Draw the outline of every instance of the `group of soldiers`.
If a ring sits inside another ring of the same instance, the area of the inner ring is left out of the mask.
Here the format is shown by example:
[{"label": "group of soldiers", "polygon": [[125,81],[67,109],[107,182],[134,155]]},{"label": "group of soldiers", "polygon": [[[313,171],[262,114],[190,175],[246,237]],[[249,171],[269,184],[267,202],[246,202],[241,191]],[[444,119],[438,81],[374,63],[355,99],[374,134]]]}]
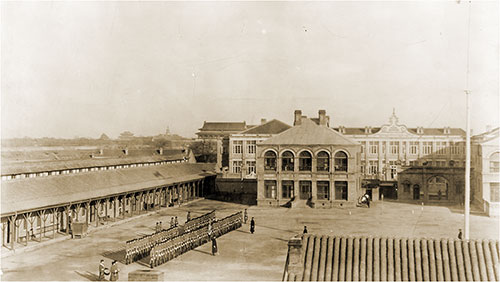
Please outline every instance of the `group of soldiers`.
[{"label": "group of soldiers", "polygon": [[211,218],[208,223],[190,232],[186,232],[183,234],[164,242],[154,246],[150,253],[150,267],[152,268],[162,264],[184,253],[208,242],[224,234],[241,227],[243,219],[241,211],[220,220],[214,221]]},{"label": "group of soldiers", "polygon": [[189,232],[197,229],[208,224],[210,222],[215,220],[215,211],[213,211],[208,213],[192,219],[190,218],[190,214],[188,211],[188,215],[186,223],[184,226],[184,232]]},{"label": "group of soldiers", "polygon": [[126,250],[125,261],[127,265],[133,262],[141,259],[148,256],[152,248],[157,244],[168,240],[179,235],[179,228],[174,227],[167,230],[162,230],[146,236],[128,241],[126,243]]}]

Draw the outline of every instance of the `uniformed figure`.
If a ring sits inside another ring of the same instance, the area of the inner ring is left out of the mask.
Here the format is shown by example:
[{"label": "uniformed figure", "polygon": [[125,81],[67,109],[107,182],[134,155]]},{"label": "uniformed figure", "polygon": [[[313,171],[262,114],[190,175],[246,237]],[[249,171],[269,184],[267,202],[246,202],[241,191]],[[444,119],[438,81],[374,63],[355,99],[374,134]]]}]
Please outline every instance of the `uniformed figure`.
[{"label": "uniformed figure", "polygon": [[105,273],[104,272],[105,268],[106,268],[104,264],[104,260],[101,259],[100,261],[99,268],[99,281],[103,281],[105,277]]},{"label": "uniformed figure", "polygon": [[171,217],[170,225],[170,229],[171,228],[175,226],[174,217]]},{"label": "uniformed figure", "polygon": [[459,229],[458,238],[458,239],[462,240],[462,229]]},{"label": "uniformed figure", "polygon": [[253,216],[250,223],[250,232],[253,234],[255,231],[255,222]]},{"label": "uniformed figure", "polygon": [[175,226],[177,227],[178,225],[178,220],[177,216],[175,216],[174,225]]},{"label": "uniformed figure", "polygon": [[304,226],[303,233],[303,234],[307,234],[308,233],[307,226]]},{"label": "uniformed figure", "polygon": [[190,221],[191,220],[191,216],[190,211],[188,211],[187,216],[187,218],[186,222]]},{"label": "uniformed figure", "polygon": [[110,270],[110,281],[116,281],[118,280],[118,276],[119,270],[117,264],[117,260],[113,261]]},{"label": "uniformed figure", "polygon": [[244,223],[247,224],[248,216],[247,209],[245,209],[244,212]]},{"label": "uniformed figure", "polygon": [[162,230],[162,223],[160,220],[158,228],[158,232]]},{"label": "uniformed figure", "polygon": [[158,232],[158,228],[159,224],[157,221],[155,227],[155,232]]}]

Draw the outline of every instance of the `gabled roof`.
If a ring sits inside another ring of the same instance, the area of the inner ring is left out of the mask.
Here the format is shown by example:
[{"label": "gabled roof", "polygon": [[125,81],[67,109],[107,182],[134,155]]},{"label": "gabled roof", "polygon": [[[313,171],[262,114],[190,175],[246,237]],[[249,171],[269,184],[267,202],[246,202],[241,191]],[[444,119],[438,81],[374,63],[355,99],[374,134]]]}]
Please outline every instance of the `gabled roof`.
[{"label": "gabled roof", "polygon": [[272,120],[244,131],[239,133],[240,134],[278,134],[286,130],[291,128],[291,126],[285,123],[275,119]]},{"label": "gabled roof", "polygon": [[262,142],[261,144],[286,145],[357,145],[358,143],[330,128],[325,126],[319,126],[313,121],[307,118],[303,118],[300,125],[295,126],[281,133]]},{"label": "gabled roof", "polygon": [[73,203],[133,191],[203,178],[209,175],[215,175],[215,169],[214,164],[200,163],[178,163],[144,167],[127,168],[116,170],[97,171],[74,174],[18,179],[2,182],[1,197],[1,214],[3,215],[19,211],[34,210],[44,207],[55,206],[71,202]]},{"label": "gabled roof", "polygon": [[[498,241],[439,239],[416,238],[352,237],[305,235],[301,240],[294,238],[289,241],[289,250],[283,277],[283,281],[500,281],[500,264],[498,264],[499,250]],[[289,252],[293,246],[300,247],[299,252]]]},{"label": "gabled roof", "polygon": [[242,131],[247,129],[246,124],[246,122],[207,122],[205,121],[202,128],[198,129],[201,131],[239,131],[237,132]]}]

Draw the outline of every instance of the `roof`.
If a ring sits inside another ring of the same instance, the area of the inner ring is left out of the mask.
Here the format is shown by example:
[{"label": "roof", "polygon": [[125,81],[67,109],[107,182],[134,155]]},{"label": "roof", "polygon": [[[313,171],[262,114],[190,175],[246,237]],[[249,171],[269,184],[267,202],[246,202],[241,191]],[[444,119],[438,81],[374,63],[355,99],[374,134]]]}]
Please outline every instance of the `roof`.
[{"label": "roof", "polygon": [[[465,136],[465,132],[463,129],[459,128],[450,128],[450,132],[449,134],[445,134],[443,128],[423,128],[423,134],[417,134],[417,128],[408,128],[408,132],[417,135],[437,136],[456,135]],[[354,128],[344,127],[346,136],[347,135],[366,135],[365,130],[365,128],[360,128],[356,127]],[[372,130],[370,134],[374,134],[380,131],[381,127],[374,127],[370,129]],[[334,130],[339,131],[339,127],[335,128],[334,129]]]},{"label": "roof", "polygon": [[483,143],[481,142],[486,142],[499,137],[500,127],[498,127],[491,130],[484,132],[484,133],[473,136],[472,135],[472,139],[476,142]]},{"label": "roof", "polygon": [[[306,235],[301,238],[294,238],[289,241],[289,250],[283,280],[288,281],[451,281],[500,281],[500,264],[498,264],[499,248],[497,241],[414,238],[354,237]],[[300,248],[299,253],[290,251],[294,246]]]},{"label": "roof", "polygon": [[[163,150],[162,155],[153,155],[153,150],[149,156],[140,154],[132,153],[136,150],[131,150],[128,157],[124,155],[120,158],[100,157],[100,155],[95,155],[94,158],[69,160],[57,160],[35,161],[9,161],[2,158],[2,164],[1,175],[10,175],[24,173],[31,173],[62,170],[80,168],[105,166],[114,165],[121,165],[137,163],[155,162],[159,161],[183,159],[186,156],[182,149],[170,149],[166,150]],[[131,152],[133,156],[129,156]]]},{"label": "roof", "polygon": [[235,131],[237,132],[242,131],[247,129],[246,124],[246,122],[207,122],[205,121],[202,128],[198,129],[203,132],[208,131]]},{"label": "roof", "polygon": [[177,163],[154,166],[127,168],[116,170],[99,171],[31,178],[17,179],[2,182],[1,197],[1,215],[17,212],[38,209],[45,207],[61,205],[70,202],[74,203],[112,195],[181,182],[204,178],[206,176],[215,175],[215,169],[214,164],[200,163]]},{"label": "roof", "polygon": [[246,130],[242,132],[239,133],[241,134],[278,134],[286,130],[291,128],[291,126],[285,123],[275,119],[271,120],[262,124]]},{"label": "roof", "polygon": [[286,145],[358,145],[359,143],[347,137],[328,127],[318,125],[310,119],[305,118],[301,120],[301,124],[293,127],[281,133],[262,142],[261,144]]}]

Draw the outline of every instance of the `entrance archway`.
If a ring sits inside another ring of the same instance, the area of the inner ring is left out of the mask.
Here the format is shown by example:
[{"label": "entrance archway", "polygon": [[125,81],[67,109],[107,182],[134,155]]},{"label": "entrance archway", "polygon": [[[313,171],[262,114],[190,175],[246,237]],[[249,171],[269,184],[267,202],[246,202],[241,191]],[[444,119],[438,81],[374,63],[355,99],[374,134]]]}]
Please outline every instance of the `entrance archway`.
[{"label": "entrance archway", "polygon": [[443,177],[439,176],[435,176],[431,178],[430,178],[427,183],[428,190],[429,200],[440,201],[447,201],[449,197],[449,186],[448,181]]}]

